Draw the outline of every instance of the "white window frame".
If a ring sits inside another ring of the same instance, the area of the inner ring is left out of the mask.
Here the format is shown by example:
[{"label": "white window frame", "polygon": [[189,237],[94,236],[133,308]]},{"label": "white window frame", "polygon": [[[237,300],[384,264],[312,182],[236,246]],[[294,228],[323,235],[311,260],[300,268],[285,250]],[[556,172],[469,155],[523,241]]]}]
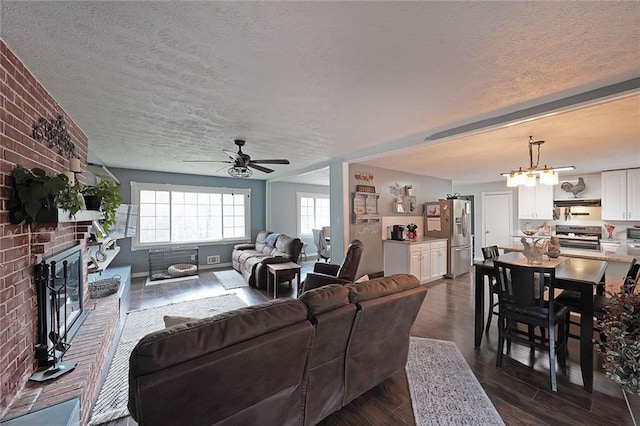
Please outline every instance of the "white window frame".
[{"label": "white window frame", "polygon": [[162,248],[178,246],[185,247],[199,245],[208,245],[231,244],[251,241],[251,189],[247,188],[233,188],[179,185],[148,183],[135,182],[131,181],[131,200],[133,205],[140,205],[140,191],[144,190],[178,192],[188,192],[224,194],[240,194],[244,195],[245,201],[244,209],[245,231],[245,237],[225,238],[217,240],[207,240],[182,242],[140,243],[140,215],[138,215],[137,233],[132,239],[132,251],[154,248]]},{"label": "white window frame", "polygon": [[302,233],[301,228],[301,198],[319,198],[329,200],[331,196],[327,193],[314,193],[300,192],[296,192],[296,220],[297,226],[296,230],[298,236],[303,237],[312,237],[312,233]]}]

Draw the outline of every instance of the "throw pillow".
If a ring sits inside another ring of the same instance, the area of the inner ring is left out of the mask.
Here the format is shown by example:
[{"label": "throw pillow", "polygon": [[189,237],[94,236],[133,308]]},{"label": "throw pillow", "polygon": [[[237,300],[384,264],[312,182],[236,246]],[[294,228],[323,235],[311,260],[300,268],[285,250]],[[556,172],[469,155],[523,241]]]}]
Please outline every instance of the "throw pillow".
[{"label": "throw pillow", "polygon": [[265,240],[265,243],[270,246],[275,248],[275,244],[277,239],[280,234],[278,233],[271,233],[273,234],[269,234]]},{"label": "throw pillow", "polygon": [[362,282],[367,281],[369,280],[369,276],[367,275],[365,275],[361,277],[354,282],[358,283]]},{"label": "throw pillow", "polygon": [[199,320],[199,318],[184,317],[176,316],[170,316],[166,315],[162,318],[164,319],[165,327],[167,328],[176,325],[193,321]]}]

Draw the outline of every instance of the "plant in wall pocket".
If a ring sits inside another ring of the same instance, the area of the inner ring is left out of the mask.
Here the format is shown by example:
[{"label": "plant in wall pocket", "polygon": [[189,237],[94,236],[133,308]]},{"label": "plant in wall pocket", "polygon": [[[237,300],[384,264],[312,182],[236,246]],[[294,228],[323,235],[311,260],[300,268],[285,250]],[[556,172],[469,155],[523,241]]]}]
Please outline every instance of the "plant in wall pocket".
[{"label": "plant in wall pocket", "polygon": [[75,186],[68,187],[69,179],[64,174],[48,175],[40,168],[27,169],[17,164],[12,173],[14,183],[11,197],[8,203],[10,222],[14,224],[27,224],[57,221],[57,207],[68,210],[71,218],[80,208],[78,190]]},{"label": "plant in wall pocket", "polygon": [[105,180],[101,180],[96,185],[90,186],[85,186],[81,191],[84,197],[87,209],[103,211],[104,219],[103,227],[108,231],[116,222],[116,213],[123,200],[118,189],[118,185],[114,182]]}]

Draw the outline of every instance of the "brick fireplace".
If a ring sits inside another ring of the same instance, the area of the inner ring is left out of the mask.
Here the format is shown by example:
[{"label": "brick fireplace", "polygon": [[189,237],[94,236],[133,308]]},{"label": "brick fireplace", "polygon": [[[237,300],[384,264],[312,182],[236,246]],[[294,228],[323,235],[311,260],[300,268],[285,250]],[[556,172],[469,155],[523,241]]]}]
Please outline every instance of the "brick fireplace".
[{"label": "brick fireplace", "polygon": [[[35,266],[43,259],[77,245],[86,256],[86,236],[91,222],[26,225],[16,225],[10,224],[7,206],[13,182],[11,174],[15,166],[19,164],[27,168],[39,167],[49,174],[61,173],[70,169],[70,159],[45,143],[36,141],[32,136],[34,127],[42,117],[51,120],[63,116],[67,124],[67,130],[75,147],[75,153],[86,171],[88,138],[52,96],[4,42],[0,40],[0,261],[0,370],[0,419],[8,412],[21,413],[10,406],[14,405],[17,394],[22,399],[27,378],[38,368],[35,349],[38,335]],[[89,373],[79,366],[82,376],[83,417],[87,416],[94,395],[86,389],[96,391],[102,365],[93,365],[94,369],[99,367],[97,372]],[[115,318],[110,314],[100,319],[104,328],[102,334],[112,338],[117,320],[117,303],[104,302],[105,311],[115,311]],[[83,261],[82,276],[83,289],[82,296],[85,307],[96,309],[97,304],[88,299],[86,262]],[[103,353],[97,357],[99,363],[104,361],[108,348],[103,348],[104,344],[99,344]],[[44,394],[43,389],[27,386],[32,393]],[[21,411],[29,411],[31,407],[46,404],[32,402]],[[82,174],[76,176],[81,183],[86,183],[86,175]],[[55,387],[57,383],[51,382],[46,387]]]}]

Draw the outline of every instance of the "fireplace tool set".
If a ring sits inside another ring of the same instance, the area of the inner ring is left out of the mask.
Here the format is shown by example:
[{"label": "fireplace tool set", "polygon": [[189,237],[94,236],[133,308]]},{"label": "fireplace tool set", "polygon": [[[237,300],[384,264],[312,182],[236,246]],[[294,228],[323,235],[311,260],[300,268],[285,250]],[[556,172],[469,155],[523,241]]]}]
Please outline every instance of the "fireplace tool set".
[{"label": "fireplace tool set", "polygon": [[[29,380],[41,382],[53,379],[73,370],[76,366],[76,362],[63,362],[62,358],[71,345],[66,342],[67,335],[66,318],[66,308],[68,273],[68,266],[67,261],[63,262],[62,270],[56,270],[56,262],[47,263],[43,261],[36,266],[37,297],[38,305],[38,343],[36,347],[36,356],[41,369],[32,374]],[[65,320],[61,322],[61,314]]]}]

